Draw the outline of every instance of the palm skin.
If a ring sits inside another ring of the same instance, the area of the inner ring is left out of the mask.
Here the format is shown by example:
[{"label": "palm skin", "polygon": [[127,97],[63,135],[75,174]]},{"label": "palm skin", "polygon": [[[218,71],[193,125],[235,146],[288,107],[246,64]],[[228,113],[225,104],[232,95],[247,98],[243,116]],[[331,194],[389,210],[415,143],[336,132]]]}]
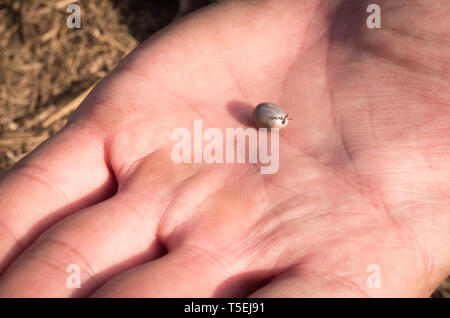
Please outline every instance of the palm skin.
[{"label": "palm skin", "polygon": [[[226,1],[193,14],[150,39],[134,52],[90,94],[64,129],[13,168],[0,182],[0,273],[0,296],[76,296],[199,297],[224,296],[289,297],[427,296],[449,272],[450,184],[450,111],[448,27],[443,22],[450,12],[447,1],[378,1],[383,10],[381,30],[366,28],[367,4],[360,1],[271,1]],[[280,164],[278,174],[261,175],[257,164],[174,164],[170,158],[172,130],[178,127],[192,128],[194,119],[202,119],[204,128],[249,127],[250,105],[269,100],[282,106],[293,120],[280,136]],[[79,264],[83,272],[79,290],[66,287],[68,264]],[[366,283],[370,264],[380,267],[381,288],[370,288]]]}]

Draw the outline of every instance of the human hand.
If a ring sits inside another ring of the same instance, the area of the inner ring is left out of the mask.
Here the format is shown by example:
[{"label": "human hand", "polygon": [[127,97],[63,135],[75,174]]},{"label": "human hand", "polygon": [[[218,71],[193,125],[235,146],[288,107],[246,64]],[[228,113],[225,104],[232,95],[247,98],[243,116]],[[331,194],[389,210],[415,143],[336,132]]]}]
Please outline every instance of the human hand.
[{"label": "human hand", "polygon": [[[377,1],[382,8],[382,29],[368,29],[365,23],[367,1],[270,0],[246,1],[226,1],[195,13],[150,38],[121,63],[115,71],[97,85],[63,130],[33,152],[0,179],[0,296],[65,297],[71,296],[190,297],[231,296],[286,297],[428,296],[449,272],[450,211],[450,106],[448,18],[450,7],[447,0]],[[257,164],[175,164],[171,159],[171,132],[178,127],[191,128],[195,119],[202,119],[204,128],[249,127],[250,107],[264,101],[276,102],[294,119],[280,136],[280,165],[277,174],[261,175]],[[73,290],[66,286],[68,264],[77,264],[82,268],[81,287]],[[381,288],[368,288],[366,268],[375,263],[381,270]]]}]

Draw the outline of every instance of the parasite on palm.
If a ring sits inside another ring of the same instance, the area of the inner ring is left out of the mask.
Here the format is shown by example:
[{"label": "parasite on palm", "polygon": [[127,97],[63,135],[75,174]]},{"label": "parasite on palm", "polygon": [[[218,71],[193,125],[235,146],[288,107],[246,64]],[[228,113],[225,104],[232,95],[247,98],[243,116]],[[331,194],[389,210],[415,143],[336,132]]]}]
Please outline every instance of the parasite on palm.
[{"label": "parasite on palm", "polygon": [[253,112],[252,116],[255,123],[258,127],[263,128],[279,128],[280,130],[286,127],[289,121],[288,116],[281,108],[274,104],[269,102],[265,102],[257,105]]}]

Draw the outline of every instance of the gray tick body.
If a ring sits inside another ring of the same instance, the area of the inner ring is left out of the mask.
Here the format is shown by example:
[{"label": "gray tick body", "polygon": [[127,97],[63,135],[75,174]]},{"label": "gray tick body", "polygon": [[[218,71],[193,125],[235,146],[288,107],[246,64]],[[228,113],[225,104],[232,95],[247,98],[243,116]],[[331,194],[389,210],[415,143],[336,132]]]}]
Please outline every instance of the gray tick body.
[{"label": "gray tick body", "polygon": [[286,127],[288,123],[288,115],[280,108],[276,105],[272,103],[265,102],[257,105],[253,112],[252,116],[254,121],[258,127],[263,128],[279,128],[280,130]]}]

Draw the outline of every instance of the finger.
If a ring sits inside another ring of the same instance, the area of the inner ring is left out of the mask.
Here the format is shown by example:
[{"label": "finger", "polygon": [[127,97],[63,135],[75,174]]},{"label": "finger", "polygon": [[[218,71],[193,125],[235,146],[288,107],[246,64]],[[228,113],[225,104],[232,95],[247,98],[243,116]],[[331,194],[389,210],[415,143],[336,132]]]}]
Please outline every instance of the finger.
[{"label": "finger", "polygon": [[[0,297],[81,297],[89,294],[112,276],[128,268],[152,259],[160,255],[162,250],[156,239],[156,230],[157,220],[152,220],[157,212],[150,208],[143,214],[142,202],[129,195],[117,195],[112,198],[70,216],[57,224],[41,236],[13,262],[0,279]],[[80,283],[80,288],[75,288],[67,281],[71,277]],[[75,276],[71,275],[72,266],[76,267]]]},{"label": "finger", "polygon": [[418,278],[417,273],[403,277],[397,273],[394,277],[385,277],[384,274],[380,276],[380,282],[378,286],[375,280],[371,280],[369,276],[373,276],[373,274],[362,272],[362,275],[349,272],[341,274],[336,274],[311,270],[305,271],[298,266],[292,268],[276,278],[268,284],[250,295],[253,298],[323,298],[344,297],[349,298],[372,297],[429,297],[434,289],[429,288],[424,286],[422,279]]},{"label": "finger", "polygon": [[159,259],[140,266],[129,271],[111,280],[96,292],[94,293],[93,297],[213,297],[220,288],[221,283],[229,277],[231,268],[219,257],[211,257],[210,253],[204,253],[200,250],[193,248],[184,247],[167,254],[163,257]]},{"label": "finger", "polygon": [[11,260],[37,236],[43,230],[66,215],[106,198],[115,188],[114,179],[109,170],[105,158],[102,135],[92,127],[82,126],[73,124],[68,126],[40,146],[8,172],[0,180],[0,255],[0,273],[4,270]]},{"label": "finger", "polygon": [[[338,262],[332,254],[318,257],[315,261],[313,255],[309,255],[304,263],[293,265],[274,277],[268,284],[251,294],[250,297],[294,297],[298,298],[313,297],[429,297],[442,280],[447,276],[448,272],[438,271],[432,275],[425,275],[414,265],[414,259],[411,252],[397,249],[388,252],[386,248],[374,247],[366,255],[359,249],[340,255]],[[383,260],[380,264],[369,263],[375,259]],[[357,255],[356,259],[348,256],[348,255]],[[411,265],[405,267],[405,262]],[[315,252],[317,258],[319,253]]]},{"label": "finger", "polygon": [[272,282],[250,295],[253,298],[287,298],[330,297],[369,297],[364,287],[358,285],[344,278],[330,275],[323,275],[302,273],[294,268],[286,272],[275,279]]},{"label": "finger", "polygon": [[[265,245],[256,242],[258,238],[251,234],[249,228],[253,229],[251,220],[257,223],[258,216],[264,211],[248,197],[257,200],[263,195],[268,195],[264,191],[264,186],[258,183],[260,176],[254,173],[253,168],[226,169],[218,166],[205,173],[209,179],[197,179],[176,190],[178,197],[165,211],[159,233],[162,241],[170,252],[163,257],[133,269],[115,278],[95,293],[95,297],[211,297],[246,296],[263,282],[271,273],[266,263],[273,261],[274,253],[258,253],[254,251],[249,241],[258,246]],[[264,226],[255,225],[257,233],[266,233]],[[221,174],[221,169],[230,170],[229,174]],[[196,197],[196,202],[192,202],[192,197]],[[259,262],[254,261],[254,257],[258,257]],[[204,189],[209,189],[209,194]]]},{"label": "finger", "polygon": [[[165,249],[158,241],[158,228],[162,214],[166,211],[168,204],[176,205],[181,214],[203,197],[192,196],[190,191],[205,193],[212,191],[226,178],[228,169],[221,169],[225,173],[216,172],[212,175],[210,167],[205,171],[198,171],[199,165],[178,165],[160,159],[168,153],[153,153],[135,172],[136,176],[131,175],[132,180],[125,184],[115,196],[94,206],[87,208],[60,221],[36,240],[34,244],[18,257],[0,279],[0,297],[54,297],[87,296],[109,279],[125,270],[161,256]],[[80,289],[70,289],[66,283],[70,274],[66,271],[71,263],[80,267]],[[178,193],[177,199],[173,199],[172,192]]]}]

